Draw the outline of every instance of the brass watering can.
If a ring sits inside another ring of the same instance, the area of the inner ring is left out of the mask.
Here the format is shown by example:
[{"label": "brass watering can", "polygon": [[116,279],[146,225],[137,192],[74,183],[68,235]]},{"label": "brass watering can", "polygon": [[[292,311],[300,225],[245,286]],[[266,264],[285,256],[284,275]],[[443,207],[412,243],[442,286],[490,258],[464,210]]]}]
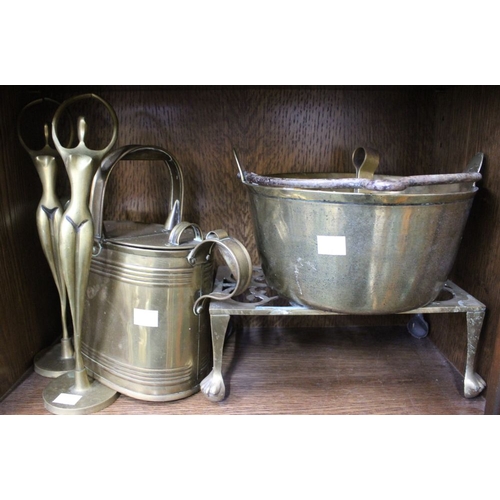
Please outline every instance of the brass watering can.
[{"label": "brass watering can", "polygon": [[[242,293],[249,285],[252,269],[250,255],[242,244],[222,230],[209,231],[205,236],[197,224],[182,221],[183,199],[183,177],[179,164],[169,152],[154,146],[126,146],[107,156],[103,161],[94,179],[91,200],[92,214],[95,226],[95,244],[88,283],[82,339],[82,354],[88,371],[103,384],[131,397],[151,401],[166,401],[180,399],[200,391],[200,382],[212,369],[210,323],[207,304],[208,300],[224,300]],[[147,224],[125,221],[103,221],[104,194],[107,182],[113,169],[121,160],[162,160],[170,173],[171,183],[169,206],[170,211],[165,224]],[[235,287],[223,293],[213,293],[215,250],[217,248],[236,279]]]}]

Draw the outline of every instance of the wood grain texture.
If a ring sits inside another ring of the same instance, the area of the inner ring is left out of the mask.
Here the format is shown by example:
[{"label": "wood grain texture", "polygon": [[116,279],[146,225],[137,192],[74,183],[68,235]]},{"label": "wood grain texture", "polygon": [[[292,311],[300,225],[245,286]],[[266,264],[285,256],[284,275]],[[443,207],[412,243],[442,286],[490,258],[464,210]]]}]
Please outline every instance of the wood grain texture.
[{"label": "wood grain texture", "polygon": [[[360,145],[375,147],[381,152],[380,172],[401,175],[433,172],[431,163],[434,108],[432,91],[424,89],[384,90],[355,90],[328,88],[189,87],[179,89],[105,88],[80,89],[80,92],[94,91],[111,103],[119,117],[120,131],[116,147],[129,144],[152,144],[166,148],[176,156],[184,171],[186,188],[186,218],[198,223],[206,230],[223,227],[247,246],[254,261],[258,260],[246,191],[236,175],[237,170],[231,149],[236,147],[245,168],[261,173],[296,171],[317,171],[354,172],[350,157],[353,150]],[[163,221],[167,214],[165,204],[167,182],[159,168],[143,168],[124,163],[111,178],[106,197],[106,214],[110,219],[128,218],[147,221]],[[53,96],[62,100],[74,94],[77,90],[61,88]]]},{"label": "wood grain texture", "polygon": [[[19,142],[16,129],[17,115],[22,107],[29,101],[30,96],[18,92],[16,88],[4,87],[0,90],[0,250],[0,399],[15,384],[32,365],[35,354],[52,343],[61,333],[59,302],[56,288],[42,250],[36,227],[35,213],[41,194],[41,184],[31,159]],[[40,133],[43,139],[43,127]]]},{"label": "wood grain texture", "polygon": [[487,398],[485,408],[485,415],[500,415],[500,363],[498,359],[500,355],[500,335],[497,327],[497,333],[492,355],[493,360],[491,365],[488,379],[489,381],[489,390],[487,394]]},{"label": "wood grain texture", "polygon": [[[227,398],[219,403],[210,402],[201,392],[182,400],[167,402],[145,402],[122,395],[111,405],[97,414],[102,415],[177,415],[184,414],[207,415],[469,415],[481,415],[484,411],[484,398],[466,399],[462,396],[463,379],[428,338],[420,340],[414,339],[403,328],[358,328],[349,327],[330,329],[252,329],[238,330],[226,341],[223,370],[227,391]],[[42,391],[49,381],[34,373],[0,404],[0,415],[39,415],[50,414],[43,408]]]},{"label": "wood grain texture", "polygon": [[[467,161],[479,149],[487,155],[482,188],[475,201],[453,275],[457,283],[487,305],[488,313],[478,355],[480,373],[488,381],[489,367],[499,359],[500,353],[494,353],[498,318],[496,307],[499,299],[498,276],[498,181],[494,166],[498,160],[499,106],[499,88],[448,88],[439,94],[431,87],[344,88],[340,87],[145,87],[95,86],[91,87],[41,87],[15,88],[3,96],[2,130],[12,134],[3,149],[3,187],[16,201],[2,201],[10,212],[21,198],[21,186],[36,190],[39,182],[34,171],[22,179],[6,169],[6,162],[20,164],[25,151],[16,148],[12,130],[22,101],[44,95],[60,101],[81,93],[94,92],[109,101],[117,113],[120,125],[117,147],[130,144],[151,144],[165,148],[176,156],[184,172],[186,192],[184,218],[199,223],[205,231],[222,227],[246,245],[256,265],[259,261],[246,191],[236,175],[237,170],[231,151],[235,147],[245,168],[260,173],[306,171],[352,172],[351,153],[359,145],[374,147],[381,153],[380,173],[402,175],[453,172],[464,168]],[[105,218],[163,222],[167,216],[166,199],[168,179],[161,163],[122,162],[111,178],[106,195]],[[463,369],[465,357],[465,327],[462,317],[446,315],[431,320],[431,337],[459,370]],[[408,318],[401,316],[379,317],[338,316],[293,319],[276,318],[275,326],[303,328],[358,325],[362,326],[403,325]],[[40,289],[52,281],[47,273],[35,286],[19,270],[24,264],[16,264],[5,276],[19,296],[28,296],[33,318],[50,309],[57,316],[58,305],[55,290],[37,304],[36,299]],[[102,112],[94,110],[88,115],[93,144],[100,145],[107,138],[96,133],[107,124]],[[22,242],[27,237],[33,247],[36,239],[26,225],[27,213],[14,224]],[[29,364],[23,340],[8,338],[9,350],[24,352],[22,366]],[[245,327],[271,327],[260,318],[246,318]],[[11,248],[3,253],[3,266],[10,266],[18,251]],[[43,346],[51,337],[36,331],[34,344]],[[4,309],[5,318],[15,323],[10,302]],[[37,195],[30,193],[31,209],[36,205]],[[46,265],[38,255],[40,266]]]},{"label": "wood grain texture", "polygon": [[[110,102],[116,111],[120,122],[120,131],[117,147],[129,144],[153,144],[169,150],[181,164],[185,180],[185,219],[199,224],[206,231],[222,227],[247,247],[254,263],[260,264],[246,189],[238,178],[232,148],[236,148],[245,168],[259,173],[313,171],[354,172],[350,156],[358,145],[374,147],[381,152],[380,172],[399,175],[436,172],[431,166],[434,110],[433,91],[425,88],[381,89],[342,89],[331,87],[228,87],[145,88],[115,87],[81,88],[79,92],[94,92]],[[148,222],[163,222],[167,216],[166,201],[168,178],[161,164],[146,164],[121,162],[110,179],[105,198],[105,218],[116,220],[124,219]],[[330,326],[336,324],[346,324],[344,319],[327,319],[317,317],[308,321],[309,326]],[[61,101],[76,94],[77,89],[52,89],[55,98]],[[249,327],[263,325],[259,318],[252,318],[247,320]],[[384,324],[388,320],[372,317],[372,324]],[[391,322],[401,324],[401,319],[396,317]]]},{"label": "wood grain texture", "polygon": [[[437,102],[436,131],[434,146],[434,161],[446,172],[463,170],[467,162],[476,152],[481,151],[485,154],[485,162],[482,171],[483,179],[478,184],[479,189],[473,204],[451,277],[459,285],[486,305],[487,311],[478,351],[478,371],[488,384],[486,391],[487,401],[497,399],[500,388],[498,376],[489,378],[491,367],[498,373],[500,368],[500,352],[495,347],[499,326],[500,282],[500,253],[500,172],[496,166],[500,161],[500,87],[458,87],[439,94]],[[464,340],[465,327],[457,318],[433,317],[430,322],[432,339],[454,365],[463,370],[466,351]]]}]

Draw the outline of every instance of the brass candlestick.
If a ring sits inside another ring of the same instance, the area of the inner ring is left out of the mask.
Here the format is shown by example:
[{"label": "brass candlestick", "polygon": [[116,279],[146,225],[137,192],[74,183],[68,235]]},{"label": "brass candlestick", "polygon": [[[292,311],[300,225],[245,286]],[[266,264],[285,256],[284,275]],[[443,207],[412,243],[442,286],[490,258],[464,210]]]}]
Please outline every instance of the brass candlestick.
[{"label": "brass candlestick", "polygon": [[34,367],[36,372],[45,377],[54,378],[75,369],[74,352],[67,326],[67,297],[65,285],[61,272],[61,267],[59,255],[59,231],[63,210],[56,193],[56,181],[59,155],[56,150],[49,145],[49,128],[47,124],[44,125],[45,146],[39,150],[34,150],[28,147],[22,137],[21,130],[21,117],[28,108],[47,102],[51,104],[60,105],[55,101],[48,99],[38,99],[24,107],[19,116],[18,123],[18,136],[21,144],[30,156],[42,183],[42,195],[36,211],[36,222],[42,249],[47,260],[59,294],[61,311],[62,333],[61,341],[37,354],[34,360]]},{"label": "brass candlestick", "polygon": [[[85,367],[81,353],[81,333],[86,291],[92,255],[94,232],[93,220],[88,206],[91,186],[94,175],[104,156],[110,151],[117,139],[118,121],[113,108],[103,99],[93,94],[84,94],[67,100],[57,109],[52,122],[52,134],[55,146],[64,162],[69,177],[71,189],[71,198],[62,218],[59,235],[59,245],[62,272],[66,286],[73,322],[73,332],[75,356],[75,369],[52,381],[45,389],[43,395],[45,407],[54,414],[87,414],[99,411],[114,402],[118,396],[117,392],[90,378]],[[89,99],[96,99],[104,105],[110,114],[113,122],[113,135],[107,147],[98,151],[89,149],[85,144],[86,122],[82,116],[77,119],[78,145],[72,149],[61,146],[57,136],[57,124],[63,110],[76,100]]]}]

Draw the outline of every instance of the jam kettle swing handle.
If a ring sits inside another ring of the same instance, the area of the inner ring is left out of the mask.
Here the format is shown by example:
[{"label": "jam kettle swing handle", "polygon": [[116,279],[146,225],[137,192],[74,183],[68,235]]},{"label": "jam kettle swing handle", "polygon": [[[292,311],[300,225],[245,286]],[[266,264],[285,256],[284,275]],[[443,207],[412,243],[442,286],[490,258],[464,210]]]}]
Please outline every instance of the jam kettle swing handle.
[{"label": "jam kettle swing handle", "polygon": [[226,231],[221,229],[208,232],[206,238],[195,247],[189,254],[187,258],[191,265],[196,265],[198,262],[205,261],[215,247],[219,250],[226,263],[229,267],[236,281],[234,288],[229,293],[215,292],[201,296],[194,302],[193,311],[195,314],[199,314],[203,308],[205,301],[210,299],[221,301],[229,299],[240,294],[247,289],[250,284],[252,275],[252,264],[250,255],[244,245],[236,239],[228,235]]},{"label": "jam kettle swing handle", "polygon": [[169,231],[182,220],[184,189],[184,181],[182,171],[177,161],[171,153],[157,146],[143,145],[129,145],[120,148],[107,155],[102,161],[99,169],[94,177],[90,200],[91,212],[94,220],[95,228],[95,240],[100,243],[104,237],[103,213],[104,209],[104,196],[107,183],[110,175],[115,166],[122,160],[144,160],[149,161],[160,160],[164,162],[169,171],[171,183],[169,206],[169,214],[165,224],[165,230]]}]

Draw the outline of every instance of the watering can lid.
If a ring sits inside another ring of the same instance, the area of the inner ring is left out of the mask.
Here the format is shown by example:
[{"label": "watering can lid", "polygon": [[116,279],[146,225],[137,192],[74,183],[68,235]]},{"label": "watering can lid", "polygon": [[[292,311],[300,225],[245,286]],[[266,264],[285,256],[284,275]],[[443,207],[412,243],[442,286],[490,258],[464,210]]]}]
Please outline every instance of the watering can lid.
[{"label": "watering can lid", "polygon": [[148,224],[136,222],[124,221],[104,221],[106,241],[117,245],[136,248],[158,250],[183,250],[192,248],[200,242],[200,233],[196,225],[190,224],[192,231],[183,231],[182,237],[173,230],[167,230],[162,224]]}]

